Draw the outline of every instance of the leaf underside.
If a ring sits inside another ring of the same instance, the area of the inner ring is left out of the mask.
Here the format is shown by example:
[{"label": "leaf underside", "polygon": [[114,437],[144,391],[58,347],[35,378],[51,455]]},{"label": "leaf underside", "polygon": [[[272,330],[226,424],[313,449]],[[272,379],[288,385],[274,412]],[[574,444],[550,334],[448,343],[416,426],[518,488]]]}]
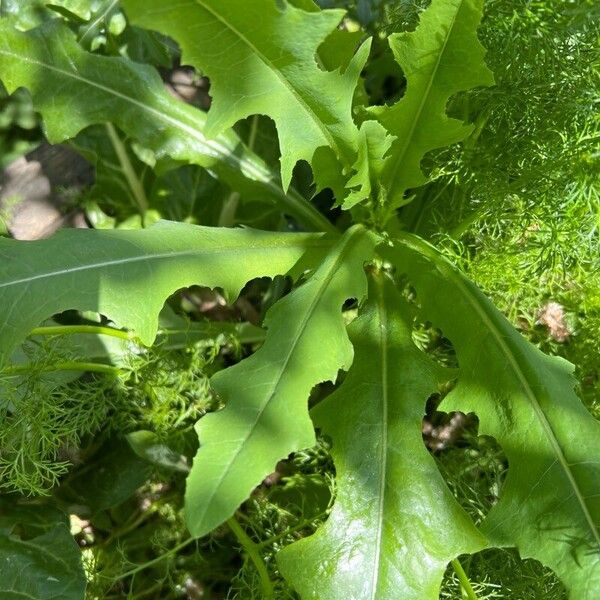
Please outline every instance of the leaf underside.
[{"label": "leaf underside", "polygon": [[308,281],[272,307],[266,317],[267,335],[263,346],[252,356],[214,376],[212,380],[213,388],[226,406],[223,410],[204,416],[197,424],[200,447],[187,482],[185,506],[187,526],[193,535],[200,538],[230,517],[257,485],[275,469],[276,463],[291,453],[315,445],[314,429],[308,413],[308,398],[313,386],[325,381],[335,381],[339,369],[348,369],[352,361],[352,347],[348,339],[341,309],[348,298],[362,299],[366,292],[366,281],[363,264],[372,258],[374,237],[360,226],[349,230],[331,251]]},{"label": "leaf underside", "polygon": [[600,423],[589,414],[574,391],[573,365],[558,357],[549,357],[525,340],[481,292],[431,246],[413,236],[406,236],[386,255],[402,272],[406,272],[417,291],[424,315],[443,331],[454,345],[460,366],[458,384],[441,405],[441,409],[476,413],[480,421],[480,432],[494,437],[502,446],[509,462],[509,470],[499,501],[491,510],[481,528],[492,546],[516,546],[522,557],[536,559],[554,570],[565,584],[573,600],[591,600],[597,598],[600,587],[600,459]]},{"label": "leaf underside", "polygon": [[357,600],[437,600],[443,575],[449,561],[461,554],[475,552],[485,547],[485,540],[451,495],[422,439],[421,427],[426,399],[437,391],[440,383],[452,377],[451,371],[445,372],[415,347],[411,339],[412,321],[408,308],[392,282],[384,274],[375,274],[370,282],[368,303],[363,312],[348,328],[355,351],[354,363],[341,387],[311,412],[315,425],[331,438],[337,475],[336,502],[327,522],[317,533],[287,547],[278,554],[278,563],[284,576],[291,582],[304,600],[337,600],[342,597]]},{"label": "leaf underside", "polygon": [[307,250],[325,250],[330,242],[318,234],[271,233],[252,230],[213,228],[163,221],[147,229],[135,231],[119,230],[101,231],[63,230],[50,239],[28,243],[0,238],[0,304],[4,311],[0,326],[0,366],[10,355],[11,351],[32,329],[51,316],[69,309],[90,310],[103,314],[119,325],[132,329],[144,344],[151,344],[156,334],[159,313],[167,297],[179,289],[197,284],[223,288],[234,299],[247,281],[256,277],[270,277],[287,273]]}]

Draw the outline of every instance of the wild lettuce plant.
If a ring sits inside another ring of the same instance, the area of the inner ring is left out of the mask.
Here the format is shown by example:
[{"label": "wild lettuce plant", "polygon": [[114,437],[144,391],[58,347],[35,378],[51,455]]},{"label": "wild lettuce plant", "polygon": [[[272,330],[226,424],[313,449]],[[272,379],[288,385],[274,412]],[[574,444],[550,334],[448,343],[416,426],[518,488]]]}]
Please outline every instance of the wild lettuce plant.
[{"label": "wild lettuce plant", "polygon": [[[577,398],[572,364],[546,355],[527,341],[473,283],[430,242],[409,230],[398,211],[421,200],[417,190],[431,179],[423,163],[430,152],[477,136],[477,126],[447,112],[448,103],[463,92],[495,85],[477,34],[483,0],[432,0],[413,31],[397,31],[375,41],[352,30],[343,10],[319,8],[312,0],[144,0],[120,0],[132,25],[172,38],[181,48],[181,61],[209,78],[212,103],[207,114],[168,95],[155,68],[128,56],[93,53],[83,43],[92,25],[76,28],[57,17],[23,25],[29,3],[9,7],[0,24],[0,79],[9,93],[26,87],[50,142],[79,144],[100,127],[114,145],[110,159],[95,146],[96,167],[117,161],[119,176],[129,183],[144,226],[151,220],[141,170],[153,166],[148,177],[161,178],[183,165],[197,165],[231,192],[220,214],[253,206],[251,213],[276,213],[278,219],[260,229],[210,226],[165,220],[140,229],[64,230],[49,239],[28,243],[0,238],[0,369],[9,384],[33,367],[14,360],[16,350],[49,319],[67,310],[92,311],[111,321],[110,334],[147,347],[156,340],[162,306],[174,292],[197,285],[218,289],[232,301],[252,279],[287,275],[294,283],[290,292],[279,294],[263,319],[264,340],[256,351],[210,378],[218,409],[201,416],[196,425],[199,447],[186,481],[185,523],[193,539],[202,538],[230,520],[282,459],[316,445],[316,431],[330,438],[337,479],[335,500],[327,520],[316,532],[285,547],[277,555],[277,567],[301,599],[437,599],[446,567],[452,562],[470,599],[476,597],[457,558],[491,548],[512,547],[554,570],[574,600],[595,600],[600,590],[600,425]],[[421,436],[427,399],[442,394],[441,410],[476,414],[481,434],[493,437],[503,449],[510,467],[499,498],[482,522],[476,524],[451,493]],[[5,597],[80,598],[85,583],[72,546],[60,562],[66,529],[59,514],[37,514],[29,505],[19,514],[0,518],[0,588]],[[371,105],[362,74],[370,60],[372,43],[383,44],[404,78],[404,90],[396,101]],[[258,115],[272,119],[281,156],[278,170],[258,154],[252,134],[246,144],[233,126]],[[451,344],[457,365],[442,365],[415,343],[415,328],[422,323],[434,324]],[[118,373],[120,367],[82,355],[37,367],[52,372]],[[323,210],[293,187],[308,164],[313,177],[311,194],[330,189],[333,207]],[[35,576],[26,579],[9,567],[26,559],[27,537],[35,540],[27,566]],[[311,393],[324,381],[337,384],[333,393],[315,400]],[[268,577],[261,577],[263,598],[277,597]],[[117,6],[112,1],[90,23],[103,19]],[[149,153],[127,154],[132,140]],[[25,523],[29,535],[17,540],[17,524]],[[7,405],[2,410],[9,420],[17,409]],[[284,214],[297,231],[284,230]],[[68,2],[57,13],[77,11]],[[53,333],[70,333],[67,324]]]}]

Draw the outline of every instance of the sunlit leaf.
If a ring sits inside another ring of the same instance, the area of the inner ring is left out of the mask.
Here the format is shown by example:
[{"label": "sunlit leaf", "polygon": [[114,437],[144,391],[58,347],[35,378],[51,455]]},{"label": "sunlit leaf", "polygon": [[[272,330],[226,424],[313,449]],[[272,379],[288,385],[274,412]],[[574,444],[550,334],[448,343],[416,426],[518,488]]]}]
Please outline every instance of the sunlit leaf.
[{"label": "sunlit leaf", "polygon": [[266,317],[267,337],[262,347],[254,354],[236,365],[216,374],[212,380],[215,391],[226,407],[222,410],[205,416],[197,424],[200,447],[187,483],[186,500],[186,521],[192,534],[201,537],[230,517],[238,507],[275,467],[277,462],[292,452],[312,446],[315,441],[314,429],[308,413],[308,397],[313,387],[322,382],[335,380],[340,369],[348,369],[352,361],[352,347],[347,337],[341,310],[343,303],[350,298],[362,299],[366,292],[366,279],[362,265],[372,257],[374,237],[361,227],[350,229],[333,249],[308,281],[271,308]]},{"label": "sunlit leaf", "polygon": [[354,363],[341,387],[311,412],[314,422],[332,441],[337,480],[335,505],[327,521],[317,533],[285,548],[278,556],[279,567],[304,600],[336,600],[343,598],[362,600],[438,600],[441,581],[448,562],[463,553],[474,552],[485,547],[485,540],[451,495],[423,441],[421,430],[426,399],[453,373],[444,371],[414,346],[411,339],[412,321],[410,310],[385,274],[376,274],[370,282],[369,301],[362,314],[350,327],[350,337],[355,349]]}]

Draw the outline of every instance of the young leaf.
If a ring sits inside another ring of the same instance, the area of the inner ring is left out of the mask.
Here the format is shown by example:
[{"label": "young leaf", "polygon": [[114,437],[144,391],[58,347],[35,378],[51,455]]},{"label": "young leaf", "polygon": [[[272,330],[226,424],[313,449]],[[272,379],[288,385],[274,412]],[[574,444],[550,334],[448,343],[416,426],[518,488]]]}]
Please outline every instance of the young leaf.
[{"label": "young leaf", "polygon": [[360,134],[358,156],[355,166],[356,173],[349,180],[346,187],[353,190],[343,203],[346,210],[367,199],[384,200],[384,192],[380,185],[382,173],[385,163],[384,158],[392,145],[394,138],[388,135],[385,129],[377,121],[366,121],[361,125]]},{"label": "young leaf", "polygon": [[404,71],[408,87],[403,98],[393,106],[374,107],[370,111],[388,131],[397,138],[392,147],[384,170],[383,181],[393,206],[401,206],[405,190],[423,185],[427,179],[421,171],[421,161],[427,152],[462,140],[470,134],[472,127],[446,115],[446,104],[452,95],[475,87],[493,85],[493,75],[484,62],[485,50],[478,40],[476,32],[481,17],[483,0],[432,0],[431,5],[422,13],[419,25],[414,32],[394,34],[389,37],[389,42],[396,59]]},{"label": "young leaf", "polygon": [[574,600],[596,599],[600,585],[600,424],[586,410],[574,392],[573,366],[560,358],[546,356],[525,340],[480,291],[431,246],[415,237],[407,235],[386,255],[402,272],[407,272],[417,291],[425,316],[441,328],[455,347],[460,367],[458,386],[444,401],[441,409],[475,412],[480,420],[480,432],[497,438],[509,460],[508,475],[499,501],[487,516],[482,528],[494,546],[517,546],[522,557],[536,559],[555,570],[568,588]]},{"label": "young leaf", "polygon": [[487,543],[451,495],[423,442],[421,428],[426,400],[452,373],[439,367],[414,346],[411,339],[412,321],[408,307],[386,275],[376,273],[370,281],[369,302],[363,314],[349,326],[349,332],[355,351],[354,363],[341,387],[311,412],[315,425],[331,437],[338,481],[336,503],[325,525],[315,534],[289,546],[277,555],[281,571],[305,600],[337,600],[341,598],[360,600],[437,600],[443,575],[449,561],[461,554],[480,551]]},{"label": "young leaf", "polygon": [[[363,45],[345,71],[328,72],[318,66],[316,59],[318,48],[336,28],[344,15],[339,9],[309,12],[291,5],[287,1],[261,0],[184,0],[166,0],[150,8],[146,0],[124,0],[123,5],[133,22],[144,27],[161,31],[171,36],[181,45],[183,62],[194,66],[210,77],[213,102],[208,118],[207,135],[215,135],[231,127],[238,121],[255,114],[266,114],[274,120],[278,129],[282,156],[281,169],[284,190],[289,186],[294,166],[300,159],[312,163],[316,174],[321,168],[320,162],[312,160],[318,148],[331,148],[341,168],[353,166],[356,154],[358,131],[352,119],[352,101],[360,73],[368,56],[369,44]],[[317,179],[324,181],[329,177],[320,172]]]},{"label": "young leaf", "polygon": [[347,232],[322,263],[309,281],[272,307],[266,316],[267,336],[262,347],[254,354],[236,365],[216,374],[212,381],[214,389],[226,405],[223,410],[204,416],[197,424],[200,447],[187,482],[186,499],[186,522],[191,533],[198,537],[206,534],[230,517],[238,507],[275,467],[277,462],[293,452],[315,444],[314,429],[308,413],[308,397],[313,387],[323,381],[335,381],[339,369],[349,369],[353,356],[352,347],[348,340],[341,311],[343,303],[350,298],[361,299],[367,291],[363,264],[372,258],[374,237],[358,226]]},{"label": "young leaf", "polygon": [[27,88],[32,96],[34,108],[42,114],[46,136],[51,143],[59,143],[73,138],[81,131],[91,125],[112,122],[133,139],[153,150],[157,158],[200,165],[211,170],[237,190],[281,204],[301,221],[319,229],[331,229],[330,223],[295,194],[285,195],[277,179],[263,162],[243,144],[232,130],[211,139],[205,136],[206,114],[172,97],[165,89],[156,69],[118,57],[108,57],[87,53],[78,44],[73,33],[57,20],[24,33],[16,30],[9,19],[0,21],[0,79],[10,93],[21,86]]},{"label": "young leaf", "polygon": [[84,600],[86,581],[81,562],[81,553],[70,533],[68,522],[64,514],[54,508],[37,505],[18,505],[12,500],[1,500],[0,505],[0,597],[6,600],[26,599],[31,600]]},{"label": "young leaf", "polygon": [[163,221],[145,230],[122,230],[100,231],[64,230],[50,239],[34,242],[21,242],[0,238],[0,305],[5,310],[0,325],[0,366],[10,355],[11,351],[33,328],[52,315],[69,309],[90,310],[103,314],[122,326],[132,328],[144,344],[151,344],[156,334],[159,313],[167,297],[179,289],[195,284],[224,288],[234,298],[249,279],[287,273],[307,250],[327,247],[330,242],[317,234],[270,233],[253,230],[210,228]]}]

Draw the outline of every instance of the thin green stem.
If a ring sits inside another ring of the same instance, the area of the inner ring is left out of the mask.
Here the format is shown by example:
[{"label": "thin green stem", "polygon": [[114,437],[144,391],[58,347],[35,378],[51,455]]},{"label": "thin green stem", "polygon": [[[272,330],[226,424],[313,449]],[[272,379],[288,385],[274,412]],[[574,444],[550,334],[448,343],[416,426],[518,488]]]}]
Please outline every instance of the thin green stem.
[{"label": "thin green stem", "polygon": [[156,558],[117,576],[114,580],[120,580],[138,573],[152,566],[177,553],[189,545],[197,539],[195,538],[188,538],[188,539]]},{"label": "thin green stem", "polygon": [[248,141],[248,146],[250,150],[254,150],[255,145],[258,132],[259,119],[259,115],[253,115]]},{"label": "thin green stem", "polygon": [[227,523],[245,552],[253,563],[260,577],[262,591],[264,600],[275,600],[275,595],[273,585],[266,566],[259,551],[258,545],[250,539],[236,519],[233,517],[227,521]]},{"label": "thin green stem", "polygon": [[3,368],[0,372],[3,376],[16,376],[34,371],[49,372],[69,371],[84,372],[91,372],[116,375],[121,371],[118,368],[113,366],[99,363],[70,361],[46,365],[22,365]]},{"label": "thin green stem", "polygon": [[127,152],[126,148],[112,123],[108,122],[105,124],[109,138],[117,155],[122,171],[132,192],[134,198],[143,220],[149,206],[144,188],[134,169]]},{"label": "thin green stem", "polygon": [[240,195],[238,192],[231,192],[228,197],[224,202],[219,216],[218,223],[218,227],[232,227],[235,223],[235,217],[239,203]]},{"label": "thin green stem", "polygon": [[305,519],[295,526],[290,528],[283,532],[265,540],[256,545],[259,548],[263,548],[267,546],[271,545],[283,538],[298,531],[300,531],[328,514],[329,510],[327,510],[320,513],[309,519]]},{"label": "thin green stem", "polygon": [[453,559],[451,563],[458,577],[460,584],[462,588],[465,592],[468,600],[479,600],[475,592],[467,575],[458,559]]},{"label": "thin green stem", "polygon": [[125,340],[132,340],[135,336],[130,332],[120,330],[108,327],[88,325],[67,325],[63,326],[55,326],[39,327],[32,330],[29,336],[49,336],[66,335],[85,334],[104,335]]},{"label": "thin green stem", "polygon": [[291,214],[297,217],[306,224],[310,224],[315,230],[340,235],[339,229],[334,225],[323,215],[307,200],[291,187],[286,194],[282,192],[282,206],[289,208]]}]

